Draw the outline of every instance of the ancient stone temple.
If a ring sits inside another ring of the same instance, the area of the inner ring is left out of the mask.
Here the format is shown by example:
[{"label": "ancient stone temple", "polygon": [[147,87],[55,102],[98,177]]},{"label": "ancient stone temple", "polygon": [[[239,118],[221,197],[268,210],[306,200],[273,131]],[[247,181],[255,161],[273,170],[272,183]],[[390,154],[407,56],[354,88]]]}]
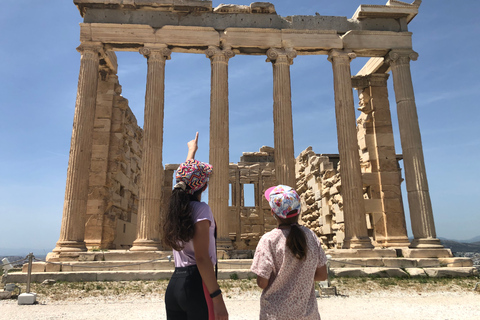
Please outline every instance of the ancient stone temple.
[{"label": "ancient stone temple", "polygon": [[[443,248],[436,235],[424,160],[410,65],[419,55],[412,49],[412,33],[408,31],[408,23],[417,15],[421,0],[412,3],[390,0],[384,5],[360,5],[351,18],[316,15],[283,17],[277,14],[273,3],[255,2],[248,6],[223,4],[213,9],[211,0],[73,0],[84,20],[80,25],[80,70],[60,238],[47,258],[49,262],[71,262],[68,266],[37,263],[34,271],[81,272],[88,263],[100,272],[119,262],[143,262],[125,270],[137,270],[134,274],[123,278],[162,277],[157,274],[140,274],[138,270],[172,270],[172,262],[158,262],[168,254],[160,239],[161,209],[168,200],[173,174],[178,165],[162,163],[165,72],[172,52],[201,54],[211,61],[210,162],[216,170],[209,183],[209,202],[218,225],[218,248],[222,258],[239,257],[238,252],[252,252],[262,234],[275,227],[268,205],[262,195],[268,187],[280,183],[296,187],[302,198],[302,222],[316,233],[334,258],[344,260],[332,267],[342,268],[351,261],[362,261],[383,269],[396,268],[394,275],[405,273],[401,268],[463,267],[463,275],[472,274],[471,259],[452,258],[450,250]],[[228,62],[239,55],[263,55],[272,68],[273,76],[272,120],[274,124],[274,147],[261,147],[258,152],[245,153],[238,163],[229,163]],[[298,55],[316,55],[319,63],[332,63],[338,147],[339,155],[316,153],[310,148],[295,156],[294,151],[290,73],[290,66]],[[126,100],[121,95],[115,51],[133,51],[143,55],[148,66],[145,100],[144,128],[139,128]],[[402,154],[396,156],[388,94],[395,94]],[[414,240],[410,242],[407,235],[402,196],[400,186],[403,180],[398,162],[403,159],[404,177]],[[350,62],[357,57],[370,58],[357,75],[351,75]],[[355,89],[359,96],[361,116],[356,119],[353,93]],[[253,205],[245,205],[245,190],[252,190]],[[394,92],[388,92],[387,81],[393,81]],[[244,269],[248,269],[248,260],[237,263]]]}]

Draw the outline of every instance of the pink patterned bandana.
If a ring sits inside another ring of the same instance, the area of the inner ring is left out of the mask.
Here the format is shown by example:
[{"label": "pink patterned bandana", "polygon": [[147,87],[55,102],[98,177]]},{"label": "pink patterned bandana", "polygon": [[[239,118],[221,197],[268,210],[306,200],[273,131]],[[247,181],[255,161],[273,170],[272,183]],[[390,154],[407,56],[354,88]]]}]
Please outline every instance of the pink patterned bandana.
[{"label": "pink patterned bandana", "polygon": [[181,164],[178,168],[176,174],[176,183],[183,182],[191,189],[187,189],[187,193],[192,194],[197,191],[201,189],[208,181],[209,177],[212,172],[212,167],[209,163],[204,163],[194,159],[191,159]]},{"label": "pink patterned bandana", "polygon": [[[298,195],[294,189],[288,186],[282,185],[278,185],[270,188],[265,191],[265,198],[268,200],[273,213],[279,217],[284,219],[293,217],[300,214],[301,204],[300,199]],[[287,214],[293,210],[297,210],[295,213]]]}]

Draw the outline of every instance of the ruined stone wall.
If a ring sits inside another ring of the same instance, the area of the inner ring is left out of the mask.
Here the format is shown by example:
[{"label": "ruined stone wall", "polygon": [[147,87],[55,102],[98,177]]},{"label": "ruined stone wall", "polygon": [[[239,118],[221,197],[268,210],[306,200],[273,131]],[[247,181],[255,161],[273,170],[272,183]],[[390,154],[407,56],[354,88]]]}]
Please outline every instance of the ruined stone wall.
[{"label": "ruined stone wall", "polygon": [[322,241],[325,248],[341,248],[343,243],[344,235],[343,201],[340,193],[341,189],[341,181],[339,171],[339,166],[338,155],[321,155],[315,154],[310,146],[300,154],[296,160],[297,193],[299,193],[302,203],[301,223],[315,232],[315,233]]},{"label": "ruined stone wall", "polygon": [[[316,154],[310,146],[296,158],[296,166],[297,190],[302,201],[301,223],[315,232],[326,248],[342,248],[345,232],[344,225],[343,202],[341,191],[341,167],[338,155],[328,155]],[[359,147],[363,184],[364,203],[366,212],[365,217],[369,236],[374,246],[379,247],[387,246],[389,242],[385,241],[386,228],[383,222],[385,216],[391,216],[397,213],[398,207],[402,208],[401,192],[392,193],[391,198],[394,204],[399,206],[383,206],[380,198],[381,190],[389,187],[389,185],[380,185],[378,180],[374,163],[370,157],[368,142],[365,148]],[[358,130],[360,145],[369,131],[367,115],[363,114],[358,119],[359,126]],[[399,242],[400,237],[390,236],[390,243],[394,246],[405,246]],[[396,160],[395,161],[396,165],[392,180],[399,181],[400,174]],[[404,228],[402,219],[397,218],[398,224],[397,229]],[[394,186],[399,190],[399,183]],[[404,218],[402,209],[400,216]],[[384,178],[385,183],[389,182]]]},{"label": "ruined stone wall", "polygon": [[88,249],[128,249],[136,237],[136,223],[138,207],[142,149],[141,148],[142,130],[137,124],[136,119],[128,105],[128,100],[121,96],[121,88],[116,75],[102,70],[99,81],[93,139],[92,161],[89,182],[89,196],[87,206],[87,219],[85,233],[85,239]]},{"label": "ruined stone wall", "polygon": [[[268,188],[277,184],[275,176],[274,153],[274,149],[269,147],[262,147],[259,152],[244,153],[238,164],[230,164],[230,171],[231,203],[229,207],[229,234],[234,250],[254,250],[259,240],[264,233],[269,231],[276,227],[276,220],[272,217],[269,204],[264,197],[264,193]],[[245,184],[252,184],[254,189],[254,206],[245,206],[245,197],[250,195],[245,194]]]},{"label": "ruined stone wall", "polygon": [[364,189],[365,207],[367,215],[367,224],[375,231],[369,235],[377,246],[388,247],[402,247],[409,246],[401,190],[402,177],[399,162],[402,158],[401,154],[396,156],[391,116],[388,98],[387,81],[389,75],[372,75],[368,77],[356,77],[351,81],[357,89],[359,97],[359,109],[361,113],[357,120],[357,136]]}]

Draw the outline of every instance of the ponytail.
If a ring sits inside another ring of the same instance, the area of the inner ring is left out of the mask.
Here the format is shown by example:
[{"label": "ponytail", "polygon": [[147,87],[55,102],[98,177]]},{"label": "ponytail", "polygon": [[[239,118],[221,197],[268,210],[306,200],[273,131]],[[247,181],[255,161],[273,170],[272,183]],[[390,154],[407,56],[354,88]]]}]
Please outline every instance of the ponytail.
[{"label": "ponytail", "polygon": [[306,258],[307,250],[306,238],[304,232],[300,228],[298,224],[292,224],[290,232],[286,240],[287,247],[291,250],[295,257],[301,260]]},{"label": "ponytail", "polygon": [[190,189],[187,185],[186,191],[181,188],[174,188],[171,195],[168,209],[163,222],[163,242],[177,251],[183,250],[185,243],[189,242],[194,237],[194,222],[192,218],[192,208],[189,203],[192,201],[198,201],[201,193],[206,189],[206,184],[204,187],[197,191],[193,195],[186,193]]},{"label": "ponytail", "polygon": [[[286,245],[297,259],[301,260],[306,258],[307,252],[307,247],[306,236],[297,223],[298,219],[298,215],[287,219],[283,219],[277,216],[275,217],[281,222],[280,226],[290,225],[290,231],[287,237],[286,241]],[[289,213],[290,215],[293,211]]]}]

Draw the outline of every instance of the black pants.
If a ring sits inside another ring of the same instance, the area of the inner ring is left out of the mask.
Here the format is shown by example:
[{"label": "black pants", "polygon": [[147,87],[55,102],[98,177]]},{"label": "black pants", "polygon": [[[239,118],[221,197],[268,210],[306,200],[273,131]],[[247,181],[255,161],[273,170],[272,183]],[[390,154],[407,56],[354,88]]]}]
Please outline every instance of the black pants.
[{"label": "black pants", "polygon": [[166,291],[165,296],[166,311],[168,320],[208,320],[208,308],[204,293],[202,279],[196,264],[192,266],[176,268],[171,278]]}]

